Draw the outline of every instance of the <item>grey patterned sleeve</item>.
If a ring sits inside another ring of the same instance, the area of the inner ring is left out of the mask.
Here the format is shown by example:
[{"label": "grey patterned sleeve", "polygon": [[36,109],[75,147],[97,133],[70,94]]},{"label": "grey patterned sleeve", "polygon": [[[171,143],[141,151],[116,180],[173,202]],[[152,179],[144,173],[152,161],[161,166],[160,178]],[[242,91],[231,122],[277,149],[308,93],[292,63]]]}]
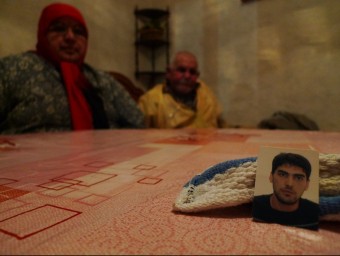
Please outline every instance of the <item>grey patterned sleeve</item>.
[{"label": "grey patterned sleeve", "polygon": [[109,122],[110,128],[145,128],[143,112],[140,109],[137,104],[124,87],[117,82],[112,76],[105,72],[100,71],[96,71],[92,68],[92,72],[87,73],[88,78],[91,82],[93,86],[97,89],[98,93],[103,100],[103,102],[107,117]]},{"label": "grey patterned sleeve", "polygon": [[6,117],[6,114],[8,109],[8,105],[7,98],[8,100],[7,89],[7,74],[6,70],[5,59],[0,59],[0,128],[1,126],[1,125],[4,121]]},{"label": "grey patterned sleeve", "polygon": [[114,103],[118,113],[119,119],[119,123],[125,127],[128,128],[144,128],[144,118],[143,114],[139,108],[136,103],[126,90],[115,81],[113,81],[116,85],[111,87],[114,88],[116,97]]}]

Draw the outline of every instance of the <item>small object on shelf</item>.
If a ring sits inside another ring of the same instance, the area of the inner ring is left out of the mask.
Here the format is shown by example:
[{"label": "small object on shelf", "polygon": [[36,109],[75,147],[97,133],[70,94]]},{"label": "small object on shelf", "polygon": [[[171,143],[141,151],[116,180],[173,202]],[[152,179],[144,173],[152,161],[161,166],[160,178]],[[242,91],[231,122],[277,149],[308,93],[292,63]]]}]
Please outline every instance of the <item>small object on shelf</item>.
[{"label": "small object on shelf", "polygon": [[143,29],[139,31],[139,36],[140,40],[144,41],[148,41],[148,40],[152,41],[157,40],[162,40],[164,35],[164,31],[162,29],[152,28],[143,28]]},{"label": "small object on shelf", "polygon": [[136,14],[142,22],[143,24],[141,28],[138,28],[139,32],[139,38],[141,41],[146,40],[165,40],[166,18],[168,16],[168,12],[166,11],[155,9],[144,9],[140,11],[136,10]]}]

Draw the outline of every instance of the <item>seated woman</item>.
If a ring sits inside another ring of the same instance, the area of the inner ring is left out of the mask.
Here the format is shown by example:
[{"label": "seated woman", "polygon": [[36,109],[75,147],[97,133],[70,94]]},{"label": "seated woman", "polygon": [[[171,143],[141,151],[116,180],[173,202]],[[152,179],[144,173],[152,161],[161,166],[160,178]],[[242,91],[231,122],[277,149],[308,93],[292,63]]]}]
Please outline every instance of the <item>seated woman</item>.
[{"label": "seated woman", "polygon": [[0,133],[19,133],[36,132],[119,128],[144,128],[144,118],[136,103],[121,85],[116,82],[111,75],[105,72],[100,72],[84,62],[87,50],[88,36],[88,30],[82,14],[72,5],[57,3],[45,7],[40,17],[38,29],[38,40],[35,52],[31,51],[16,55],[6,57],[0,60]]}]

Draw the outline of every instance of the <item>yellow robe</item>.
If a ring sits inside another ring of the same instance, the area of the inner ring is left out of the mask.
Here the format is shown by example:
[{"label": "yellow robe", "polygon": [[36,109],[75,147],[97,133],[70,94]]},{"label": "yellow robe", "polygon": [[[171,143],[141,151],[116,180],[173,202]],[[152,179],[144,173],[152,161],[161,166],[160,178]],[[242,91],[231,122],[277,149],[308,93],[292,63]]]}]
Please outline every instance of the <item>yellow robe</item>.
[{"label": "yellow robe", "polygon": [[208,86],[201,81],[197,91],[196,112],[183,104],[176,101],[173,98],[169,93],[163,93],[164,84],[158,84],[139,98],[139,106],[145,115],[146,126],[149,128],[182,128],[186,127],[191,128],[218,128],[218,120],[221,114],[221,108],[215,96]]}]

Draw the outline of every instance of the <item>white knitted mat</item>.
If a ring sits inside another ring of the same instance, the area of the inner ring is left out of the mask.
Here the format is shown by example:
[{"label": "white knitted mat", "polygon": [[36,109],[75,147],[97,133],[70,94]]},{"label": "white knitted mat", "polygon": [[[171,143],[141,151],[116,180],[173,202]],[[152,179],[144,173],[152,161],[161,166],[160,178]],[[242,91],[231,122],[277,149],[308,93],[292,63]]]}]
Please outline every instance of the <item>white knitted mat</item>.
[{"label": "white knitted mat", "polygon": [[[257,162],[257,158],[248,158],[223,162],[209,168],[195,177],[185,185],[176,199],[173,206],[173,211],[185,212],[190,213],[219,208],[229,207],[252,202],[254,195],[255,180],[256,174]],[[336,154],[319,154],[320,176],[320,183],[319,188],[321,212],[324,212],[320,216],[320,220],[325,220],[340,221],[340,155]]]}]

